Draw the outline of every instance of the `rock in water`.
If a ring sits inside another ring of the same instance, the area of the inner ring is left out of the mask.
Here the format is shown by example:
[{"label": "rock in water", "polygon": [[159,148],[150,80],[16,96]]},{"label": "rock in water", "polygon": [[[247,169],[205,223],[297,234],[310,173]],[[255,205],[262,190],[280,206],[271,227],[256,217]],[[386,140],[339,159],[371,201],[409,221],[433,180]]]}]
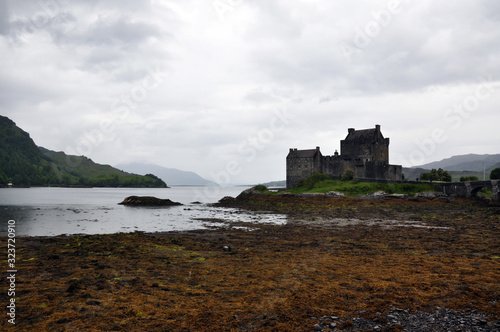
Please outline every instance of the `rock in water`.
[{"label": "rock in water", "polygon": [[126,198],[120,203],[118,203],[122,205],[137,206],[175,206],[182,205],[181,203],[170,201],[172,200],[166,199],[160,199],[155,197],[149,196],[130,196]]},{"label": "rock in water", "polygon": [[235,198],[230,196],[226,196],[222,198],[217,202],[222,203],[233,203],[235,200]]}]

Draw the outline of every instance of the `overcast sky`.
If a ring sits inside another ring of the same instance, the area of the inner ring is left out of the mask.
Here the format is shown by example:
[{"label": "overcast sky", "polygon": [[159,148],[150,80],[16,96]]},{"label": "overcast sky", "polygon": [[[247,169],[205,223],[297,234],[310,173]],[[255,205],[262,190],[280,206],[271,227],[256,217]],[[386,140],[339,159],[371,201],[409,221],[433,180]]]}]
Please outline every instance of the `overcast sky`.
[{"label": "overcast sky", "polygon": [[0,0],[0,114],[9,117],[30,134],[36,144],[51,149],[91,157],[95,162],[110,164],[140,162],[193,171],[214,182],[251,183],[285,179],[285,158],[290,148],[309,149],[319,145],[324,156],[333,154],[347,134],[347,128],[365,129],[380,124],[384,136],[390,138],[390,163],[414,166],[460,154],[476,153],[491,154],[500,153],[500,2],[490,0],[424,1],[228,0],[75,1],[63,0]]}]

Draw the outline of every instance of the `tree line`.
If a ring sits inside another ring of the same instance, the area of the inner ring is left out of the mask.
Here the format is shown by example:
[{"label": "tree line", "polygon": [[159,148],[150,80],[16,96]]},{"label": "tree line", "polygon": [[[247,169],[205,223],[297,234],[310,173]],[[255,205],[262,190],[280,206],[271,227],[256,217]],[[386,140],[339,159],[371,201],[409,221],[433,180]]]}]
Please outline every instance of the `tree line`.
[{"label": "tree line", "polygon": [[[433,169],[429,172],[425,172],[420,175],[420,181],[431,181],[452,182],[452,177],[450,173],[446,171],[441,168],[437,169]],[[494,168],[490,173],[490,180],[496,180],[500,179],[500,168]],[[469,176],[461,176],[459,180],[460,182],[473,181],[477,181],[480,179],[476,176],[473,175]]]}]

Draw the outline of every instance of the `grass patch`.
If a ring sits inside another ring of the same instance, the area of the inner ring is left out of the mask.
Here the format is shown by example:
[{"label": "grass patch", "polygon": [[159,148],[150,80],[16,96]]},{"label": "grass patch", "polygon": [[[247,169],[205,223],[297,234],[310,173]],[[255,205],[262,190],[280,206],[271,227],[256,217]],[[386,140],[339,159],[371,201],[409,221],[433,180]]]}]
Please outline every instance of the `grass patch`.
[{"label": "grass patch", "polygon": [[490,190],[486,188],[483,188],[477,192],[478,196],[482,196],[487,198],[491,198],[493,194]]},{"label": "grass patch", "polygon": [[288,191],[295,194],[304,193],[326,193],[332,191],[340,192],[350,197],[354,197],[364,195],[368,195],[379,191],[383,191],[389,194],[398,194],[415,195],[417,192],[432,191],[436,190],[432,184],[428,183],[421,183],[417,184],[411,183],[389,183],[367,182],[356,180],[356,179],[347,181],[327,179],[322,178],[318,181],[313,181],[313,179],[306,179],[303,183]]}]

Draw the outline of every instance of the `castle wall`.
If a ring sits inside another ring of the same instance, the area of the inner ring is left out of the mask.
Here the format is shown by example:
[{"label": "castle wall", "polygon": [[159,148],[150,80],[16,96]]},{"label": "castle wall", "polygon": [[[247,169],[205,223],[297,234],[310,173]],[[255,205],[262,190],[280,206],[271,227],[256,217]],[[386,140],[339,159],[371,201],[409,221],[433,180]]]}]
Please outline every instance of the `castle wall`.
[{"label": "castle wall", "polygon": [[287,188],[291,188],[307,177],[313,174],[322,172],[322,167],[321,169],[322,161],[322,157],[319,151],[311,157],[300,157],[296,149],[291,151],[287,157]]},{"label": "castle wall", "polygon": [[349,140],[341,140],[341,154],[345,159],[349,159],[353,161],[360,161],[358,162],[370,161],[389,162],[389,155],[388,150],[389,140],[387,137],[386,139],[376,140],[377,141],[365,139]]},{"label": "castle wall", "polygon": [[402,166],[400,165],[387,165],[387,171],[385,175],[385,179],[395,181],[401,181],[403,172],[402,171]]},{"label": "castle wall", "polygon": [[322,159],[321,173],[334,177],[340,178],[344,173],[346,169],[351,168],[351,163],[345,161],[339,156],[324,156]]},{"label": "castle wall", "polygon": [[345,171],[349,168],[353,170],[356,178],[386,180],[401,180],[402,176],[402,167],[398,165],[390,165],[385,162],[372,161],[358,162],[343,159],[339,156],[324,156],[322,159],[321,173],[331,176],[333,178],[341,178]]},{"label": "castle wall", "polygon": [[380,161],[384,162],[389,163],[389,147],[388,149],[389,143],[389,138],[385,138],[384,140],[384,144],[378,144],[375,149],[374,155],[375,157],[375,161]]}]

